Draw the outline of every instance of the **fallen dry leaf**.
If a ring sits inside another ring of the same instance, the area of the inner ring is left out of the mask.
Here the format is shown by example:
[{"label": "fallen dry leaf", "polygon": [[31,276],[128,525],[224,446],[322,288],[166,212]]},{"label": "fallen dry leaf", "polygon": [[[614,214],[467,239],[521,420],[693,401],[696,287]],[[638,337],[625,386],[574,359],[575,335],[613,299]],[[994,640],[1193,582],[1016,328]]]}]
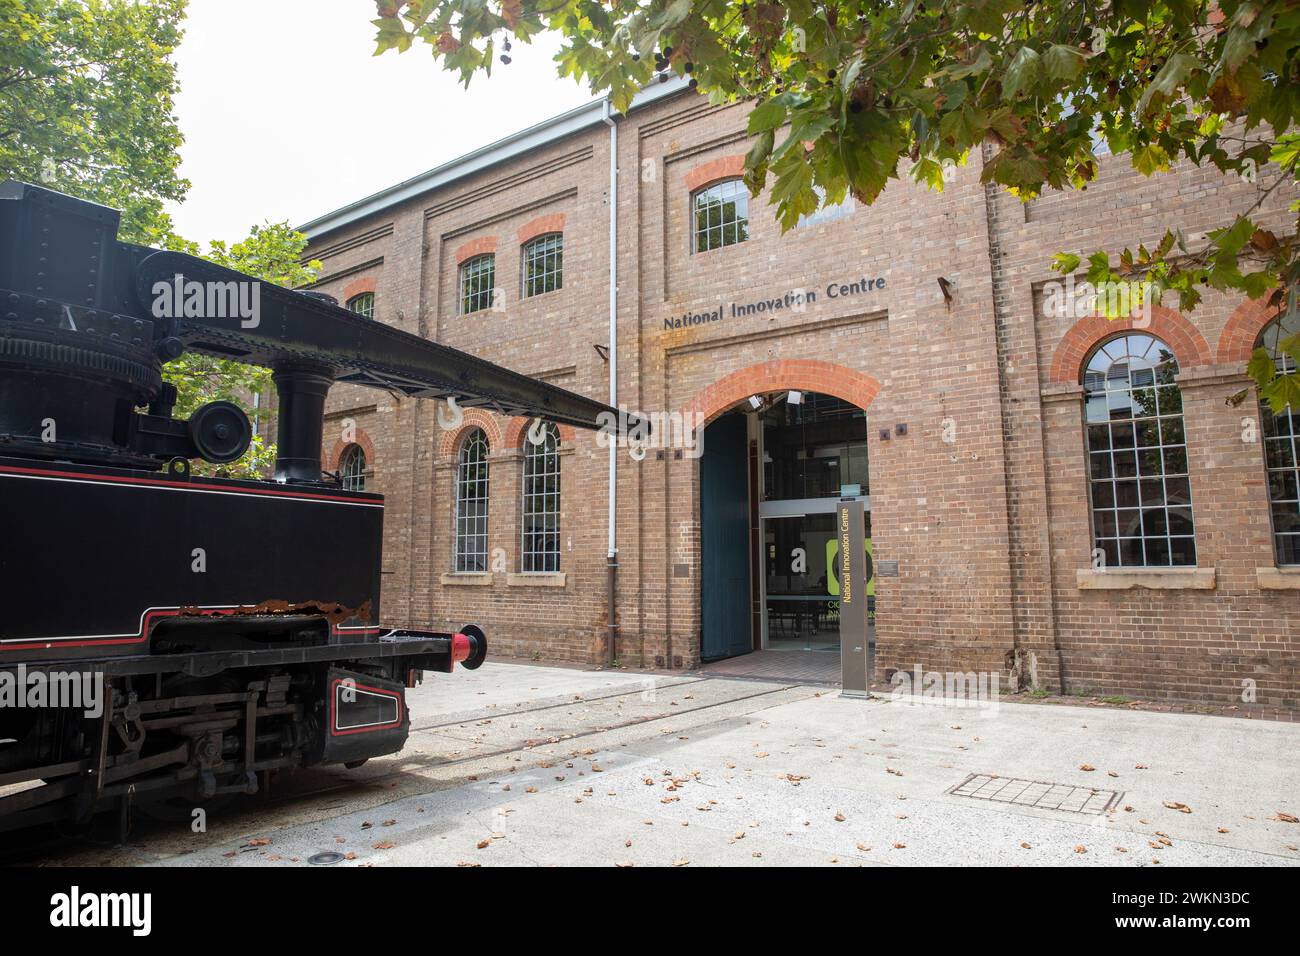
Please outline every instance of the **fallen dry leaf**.
[{"label": "fallen dry leaf", "polygon": [[1095,770],[1095,769],[1092,765],[1085,763],[1080,765],[1078,769],[1082,771],[1091,772]]},{"label": "fallen dry leaf", "polygon": [[1277,812],[1276,819],[1280,822],[1289,823],[1293,824],[1300,823],[1300,819],[1291,814],[1280,811]]},{"label": "fallen dry leaf", "polygon": [[397,845],[391,841],[381,841],[372,845],[372,849],[379,850],[386,850],[394,848]]},{"label": "fallen dry leaf", "polygon": [[1077,845],[1074,849],[1075,854],[1083,854],[1087,852],[1087,848],[1083,845]]},{"label": "fallen dry leaf", "polygon": [[1188,814],[1192,812],[1191,808],[1185,804],[1173,801],[1164,801],[1162,805],[1169,809]]}]

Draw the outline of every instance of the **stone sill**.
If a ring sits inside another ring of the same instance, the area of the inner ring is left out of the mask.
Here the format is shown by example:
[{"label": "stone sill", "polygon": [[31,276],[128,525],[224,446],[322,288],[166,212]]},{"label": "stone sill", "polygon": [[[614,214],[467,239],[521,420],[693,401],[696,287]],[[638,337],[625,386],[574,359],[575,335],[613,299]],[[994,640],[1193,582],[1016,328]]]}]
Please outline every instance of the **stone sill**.
[{"label": "stone sill", "polygon": [[1261,567],[1256,569],[1257,586],[1262,589],[1279,590],[1300,589],[1300,567]]},{"label": "stone sill", "polygon": [[511,587],[543,587],[562,588],[566,586],[567,575],[563,572],[528,572],[524,573],[507,573],[507,585]]},{"label": "stone sill", "polygon": [[493,575],[489,573],[467,572],[446,572],[441,575],[440,580],[441,585],[464,586],[491,586]]},{"label": "stone sill", "polygon": [[1124,590],[1140,588],[1157,590],[1172,589],[1178,590],[1183,589],[1209,590],[1216,588],[1216,572],[1214,568],[1134,568],[1100,570],[1082,569],[1076,570],[1077,586],[1080,590]]}]

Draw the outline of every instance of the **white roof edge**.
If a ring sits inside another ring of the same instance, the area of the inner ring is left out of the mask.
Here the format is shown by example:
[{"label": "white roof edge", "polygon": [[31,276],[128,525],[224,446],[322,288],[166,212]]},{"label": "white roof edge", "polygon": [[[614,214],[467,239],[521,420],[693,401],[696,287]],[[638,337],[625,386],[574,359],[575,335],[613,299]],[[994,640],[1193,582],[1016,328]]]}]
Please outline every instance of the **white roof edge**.
[{"label": "white roof edge", "polygon": [[[425,172],[302,224],[296,228],[311,240],[417,196],[601,123],[607,97],[573,109],[442,164]],[[634,98],[629,109],[637,109],[687,89],[690,83],[686,78],[673,76],[666,82],[656,83],[640,91]]]}]

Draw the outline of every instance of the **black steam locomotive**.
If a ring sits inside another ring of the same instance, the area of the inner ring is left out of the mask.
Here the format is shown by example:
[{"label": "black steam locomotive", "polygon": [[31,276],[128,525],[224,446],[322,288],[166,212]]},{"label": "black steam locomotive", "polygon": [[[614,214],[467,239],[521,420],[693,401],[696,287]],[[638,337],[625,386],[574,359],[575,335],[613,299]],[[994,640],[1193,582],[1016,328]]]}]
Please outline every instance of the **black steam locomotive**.
[{"label": "black steam locomotive", "polygon": [[[277,770],[322,763],[357,764],[402,749],[410,727],[404,692],[425,672],[479,667],[487,652],[487,638],[473,624],[452,635],[380,626],[382,496],[348,490],[321,469],[323,407],[331,383],[346,382],[594,429],[606,406],[352,313],[324,296],[284,290],[193,257],[117,241],[119,212],[28,184],[0,184],[0,832],[52,820],[85,821],[102,808],[206,806],[230,794],[255,792]],[[229,464],[248,449],[252,426],[237,405],[215,402],[182,421],[172,416],[177,392],[161,378],[161,365],[188,351],[269,367],[279,396],[275,480],[234,480],[193,475],[193,459]]]}]

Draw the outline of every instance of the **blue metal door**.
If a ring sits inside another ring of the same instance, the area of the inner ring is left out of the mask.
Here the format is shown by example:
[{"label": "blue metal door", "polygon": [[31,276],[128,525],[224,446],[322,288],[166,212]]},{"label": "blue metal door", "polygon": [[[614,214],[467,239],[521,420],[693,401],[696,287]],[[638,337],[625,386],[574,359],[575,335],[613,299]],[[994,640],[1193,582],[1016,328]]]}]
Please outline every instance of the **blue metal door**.
[{"label": "blue metal door", "polygon": [[748,449],[746,419],[743,415],[730,414],[706,427],[701,465],[702,577],[701,581],[702,627],[701,657],[705,660],[734,656],[752,650],[748,500]]}]

